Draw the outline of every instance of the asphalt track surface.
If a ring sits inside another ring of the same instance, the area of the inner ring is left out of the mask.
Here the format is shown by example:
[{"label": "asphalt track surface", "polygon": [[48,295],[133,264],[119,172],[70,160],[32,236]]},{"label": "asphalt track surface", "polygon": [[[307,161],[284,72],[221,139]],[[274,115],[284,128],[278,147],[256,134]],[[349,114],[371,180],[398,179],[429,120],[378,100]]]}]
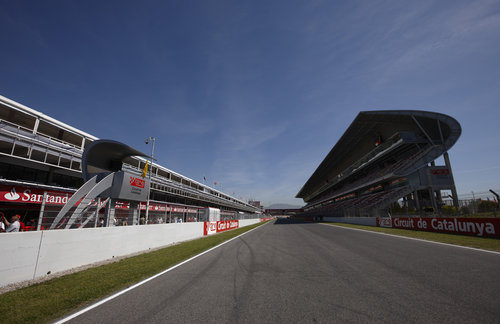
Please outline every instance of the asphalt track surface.
[{"label": "asphalt track surface", "polygon": [[184,323],[193,322],[212,323],[247,322],[251,323],[288,322],[314,323],[337,322],[458,322],[462,323],[477,322],[485,323],[500,322],[500,255],[425,242],[411,240],[319,224],[291,222],[285,219],[263,226],[142,285],[73,319],[70,323]]}]

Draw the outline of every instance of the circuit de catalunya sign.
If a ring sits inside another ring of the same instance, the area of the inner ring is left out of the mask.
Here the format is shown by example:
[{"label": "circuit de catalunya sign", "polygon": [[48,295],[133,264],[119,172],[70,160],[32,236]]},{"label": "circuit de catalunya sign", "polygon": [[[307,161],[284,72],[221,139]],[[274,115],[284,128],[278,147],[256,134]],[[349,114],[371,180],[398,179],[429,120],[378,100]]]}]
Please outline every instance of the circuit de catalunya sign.
[{"label": "circuit de catalunya sign", "polygon": [[479,236],[483,237],[500,238],[500,219],[492,218],[432,218],[408,217],[406,218],[377,218],[376,223],[378,227],[387,227],[436,232],[455,234]]},{"label": "circuit de catalunya sign", "polygon": [[204,223],[204,236],[209,235],[232,229],[235,229],[239,227],[239,221],[237,220],[227,220],[227,221],[205,222]]}]

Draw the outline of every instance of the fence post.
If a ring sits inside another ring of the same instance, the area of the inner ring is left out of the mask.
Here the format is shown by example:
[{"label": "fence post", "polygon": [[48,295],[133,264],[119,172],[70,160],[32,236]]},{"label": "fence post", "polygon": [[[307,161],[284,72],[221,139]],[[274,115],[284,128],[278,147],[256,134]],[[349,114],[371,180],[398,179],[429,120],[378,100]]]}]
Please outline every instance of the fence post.
[{"label": "fence post", "polygon": [[492,189],[488,190],[496,197],[496,206],[494,208],[494,217],[496,217],[496,210],[499,206],[500,202],[500,198],[499,194],[492,190]]},{"label": "fence post", "polygon": [[43,198],[40,211],[39,216],[37,227],[37,231],[39,231],[41,230],[41,226],[42,224],[44,211],[47,194],[47,193],[45,190],[44,193]]},{"label": "fence post", "polygon": [[99,213],[101,205],[101,199],[100,196],[97,200],[97,205],[95,213],[95,219],[94,228],[96,228],[99,220]]},{"label": "fence post", "polygon": [[475,198],[474,191],[472,191],[473,203],[473,215],[476,215],[476,202]]},{"label": "fence post", "polygon": [[114,199],[110,199],[108,202],[108,204],[106,206],[106,212],[105,210],[106,217],[105,226],[107,227],[114,226],[115,210],[116,201]]}]

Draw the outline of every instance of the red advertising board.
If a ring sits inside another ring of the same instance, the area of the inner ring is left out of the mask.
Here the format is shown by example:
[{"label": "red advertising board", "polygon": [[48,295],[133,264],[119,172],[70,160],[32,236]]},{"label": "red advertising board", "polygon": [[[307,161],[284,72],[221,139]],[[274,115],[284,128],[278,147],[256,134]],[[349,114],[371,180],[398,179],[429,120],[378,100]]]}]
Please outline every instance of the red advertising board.
[{"label": "red advertising board", "polygon": [[[129,210],[130,208],[130,204],[131,203],[127,202],[116,201],[115,208],[116,209],[125,210]],[[105,202],[101,201],[101,205],[102,204]]]},{"label": "red advertising board", "polygon": [[434,175],[449,175],[450,173],[448,169],[435,169],[430,172]]},{"label": "red advertising board", "polygon": [[0,201],[7,202],[17,203],[34,204],[41,204],[43,199],[44,194],[45,190],[47,193],[46,204],[53,205],[64,205],[72,195],[72,193],[65,192],[59,191],[53,191],[36,188],[24,187],[18,186],[0,185]]},{"label": "red advertising board", "polygon": [[[47,192],[46,204],[49,205],[60,206],[64,205],[74,193],[61,191],[47,190],[41,188],[7,185],[0,185],[0,202],[18,203],[27,204],[36,204],[41,205],[43,200],[44,192]],[[192,214],[197,213],[198,210],[193,208],[187,208],[180,206],[172,206],[164,204],[151,202],[149,206],[150,211],[164,212],[166,211],[191,213]],[[116,201],[115,209],[126,210],[130,209],[130,203],[126,202]],[[140,203],[140,209],[145,211],[146,203]]]},{"label": "red advertising board", "polygon": [[500,219],[494,218],[431,218],[407,217],[405,218],[377,218],[376,222],[378,227],[387,227],[436,232],[455,234],[479,236],[483,237],[500,238]]},{"label": "red advertising board", "polygon": [[[158,203],[150,202],[149,207],[149,211],[154,211],[161,212],[170,211],[170,209],[166,204],[162,204]],[[145,202],[141,202],[139,208],[140,206],[140,210],[145,210],[146,208],[146,204]]]},{"label": "red advertising board", "polygon": [[145,180],[138,178],[134,177],[130,177],[130,178],[129,182],[131,186],[132,186],[140,188],[144,188],[145,186]]},{"label": "red advertising board", "polygon": [[238,228],[239,226],[239,221],[237,220],[227,220],[227,221],[205,222],[204,223],[204,231],[203,235],[209,235],[218,233],[224,231]]}]

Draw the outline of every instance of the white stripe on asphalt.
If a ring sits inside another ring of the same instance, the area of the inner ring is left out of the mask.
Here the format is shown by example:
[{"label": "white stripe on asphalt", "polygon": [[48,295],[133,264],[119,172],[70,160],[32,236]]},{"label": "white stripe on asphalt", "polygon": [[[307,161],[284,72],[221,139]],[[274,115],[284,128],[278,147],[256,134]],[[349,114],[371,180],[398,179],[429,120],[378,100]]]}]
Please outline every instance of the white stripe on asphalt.
[{"label": "white stripe on asphalt", "polygon": [[240,237],[253,231],[266,225],[268,225],[264,224],[234,237],[215,246],[190,258],[163,271],[127,288],[116,293],[87,307],[75,313],[54,323],[57,324],[64,323],[79,316],[80,315],[89,311],[121,295],[142,285],[152,280],[185,264],[207,253]]},{"label": "white stripe on asphalt", "polygon": [[361,229],[331,224],[325,223],[318,223],[320,224],[340,228],[361,231],[366,232],[383,235],[400,238],[418,241],[436,244],[466,249],[477,251],[490,253],[500,255],[500,252],[470,247],[452,244],[433,241],[422,239],[391,234],[380,232]]}]

